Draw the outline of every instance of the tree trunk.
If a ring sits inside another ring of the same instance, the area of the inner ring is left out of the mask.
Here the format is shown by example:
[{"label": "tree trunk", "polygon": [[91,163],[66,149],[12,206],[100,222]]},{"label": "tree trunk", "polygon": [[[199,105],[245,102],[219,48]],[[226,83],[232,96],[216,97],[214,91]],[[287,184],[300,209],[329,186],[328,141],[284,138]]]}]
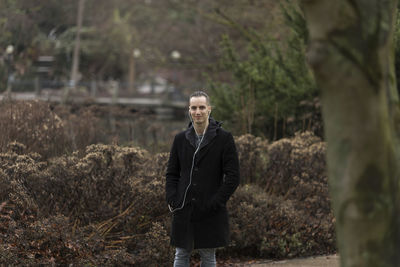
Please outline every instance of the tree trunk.
[{"label": "tree trunk", "polygon": [[77,30],[75,40],[75,44],[74,48],[72,64],[71,73],[71,82],[72,82],[74,87],[75,87],[78,79],[79,63],[80,41],[80,35],[82,26],[83,14],[84,4],[85,0],[79,0],[78,10],[77,23]]},{"label": "tree trunk", "polygon": [[128,80],[128,89],[129,93],[133,96],[135,93],[135,58],[133,54],[134,53],[130,53],[129,62]]},{"label": "tree trunk", "polygon": [[337,229],[338,246],[341,259],[341,266],[400,266],[400,232],[399,169],[400,162],[398,97],[395,84],[393,37],[397,0],[302,0],[303,7],[310,35],[308,59],[314,71],[318,85],[321,89],[321,97],[326,139],[328,144],[328,173]]}]

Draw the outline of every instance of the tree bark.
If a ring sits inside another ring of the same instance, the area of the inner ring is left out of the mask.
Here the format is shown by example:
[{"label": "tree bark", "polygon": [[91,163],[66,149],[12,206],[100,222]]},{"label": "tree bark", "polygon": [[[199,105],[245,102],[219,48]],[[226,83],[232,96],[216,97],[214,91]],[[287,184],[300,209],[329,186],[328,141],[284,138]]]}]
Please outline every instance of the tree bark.
[{"label": "tree bark", "polygon": [[313,69],[318,85],[321,89],[321,99],[326,139],[328,144],[327,162],[331,193],[336,222],[338,245],[342,266],[400,266],[400,234],[399,167],[400,162],[399,129],[399,103],[395,84],[393,36],[395,19],[397,8],[397,0],[302,0],[302,7],[307,21],[310,37],[308,60]]}]

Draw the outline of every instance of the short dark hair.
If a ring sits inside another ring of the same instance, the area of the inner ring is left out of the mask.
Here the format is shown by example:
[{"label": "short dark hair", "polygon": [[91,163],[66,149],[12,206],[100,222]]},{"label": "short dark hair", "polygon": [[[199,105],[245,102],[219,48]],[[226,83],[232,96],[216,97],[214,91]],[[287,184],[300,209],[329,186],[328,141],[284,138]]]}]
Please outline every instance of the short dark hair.
[{"label": "short dark hair", "polygon": [[209,96],[208,95],[206,92],[199,90],[194,92],[190,95],[189,100],[190,103],[190,99],[193,97],[200,97],[204,96],[206,99],[207,106],[208,105],[210,106],[211,105]]}]

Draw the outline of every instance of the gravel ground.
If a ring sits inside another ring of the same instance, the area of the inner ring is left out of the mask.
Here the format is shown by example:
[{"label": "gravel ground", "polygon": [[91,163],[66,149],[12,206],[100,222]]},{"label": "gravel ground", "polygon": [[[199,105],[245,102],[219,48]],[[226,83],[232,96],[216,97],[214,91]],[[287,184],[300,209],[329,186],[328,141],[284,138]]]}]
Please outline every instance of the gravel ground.
[{"label": "gravel ground", "polygon": [[275,261],[267,263],[259,263],[250,265],[250,266],[255,267],[267,267],[271,266],[282,267],[333,267],[339,267],[339,259],[338,255],[331,255],[327,256],[321,256],[302,259],[296,259],[279,261]]},{"label": "gravel ground", "polygon": [[270,266],[277,267],[339,267],[339,256],[335,254],[336,255],[321,256],[317,256],[308,258],[300,259],[296,259],[277,261],[268,261],[268,260],[256,262],[248,263],[243,263],[232,265],[239,267],[272,267]]}]

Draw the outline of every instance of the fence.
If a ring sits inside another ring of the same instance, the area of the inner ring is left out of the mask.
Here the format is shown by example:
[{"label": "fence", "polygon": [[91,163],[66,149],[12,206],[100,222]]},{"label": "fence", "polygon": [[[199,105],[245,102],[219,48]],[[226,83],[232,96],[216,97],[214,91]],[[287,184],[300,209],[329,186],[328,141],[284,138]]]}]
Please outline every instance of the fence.
[{"label": "fence", "polygon": [[[125,82],[120,82],[115,80],[103,81],[98,81],[94,80],[88,81],[81,81],[72,89],[67,81],[51,80],[47,80],[36,78],[29,80],[14,80],[10,82],[11,92],[17,93],[28,92],[35,93],[39,96],[43,92],[52,92],[70,90],[72,94],[91,97],[105,96],[132,97],[156,97],[156,98],[164,96],[171,100],[179,101],[185,99],[184,95],[178,87],[162,82],[156,82],[158,81],[136,83],[132,86]],[[193,86],[185,86],[185,88],[189,88]],[[6,91],[4,87],[3,92]]]}]

